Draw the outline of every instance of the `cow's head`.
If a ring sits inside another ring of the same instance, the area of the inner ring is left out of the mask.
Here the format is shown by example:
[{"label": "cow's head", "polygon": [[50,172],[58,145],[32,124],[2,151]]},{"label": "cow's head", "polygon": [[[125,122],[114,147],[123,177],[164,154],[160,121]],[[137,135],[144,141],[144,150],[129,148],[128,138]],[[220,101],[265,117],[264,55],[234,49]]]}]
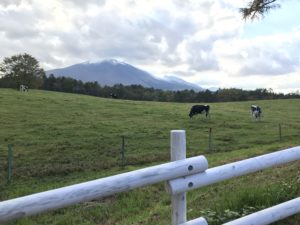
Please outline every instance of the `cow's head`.
[{"label": "cow's head", "polygon": [[189,115],[190,118],[192,118],[194,114],[193,112],[190,112]]}]

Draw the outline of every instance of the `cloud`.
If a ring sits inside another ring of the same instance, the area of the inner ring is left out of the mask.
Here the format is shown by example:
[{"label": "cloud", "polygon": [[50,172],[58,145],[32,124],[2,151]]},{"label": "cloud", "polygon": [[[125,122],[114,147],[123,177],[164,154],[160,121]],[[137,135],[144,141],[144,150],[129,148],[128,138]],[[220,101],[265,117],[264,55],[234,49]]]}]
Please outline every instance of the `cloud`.
[{"label": "cloud", "polygon": [[77,0],[63,0],[66,2],[73,5],[74,7],[78,7],[82,8],[81,7],[85,8],[89,6],[90,5],[94,5],[103,6],[106,2],[106,0],[91,0],[87,1]]},{"label": "cloud", "polygon": [[296,29],[292,32],[251,38],[242,36],[245,24],[237,10],[244,4],[243,0],[233,2],[229,0],[188,0],[184,1],[178,0],[151,1],[143,0],[118,0],[114,1],[98,0],[81,1],[77,0],[54,0],[50,1],[28,0],[2,0],[0,4],[0,40],[1,44],[0,55],[5,56],[26,52],[37,58],[46,69],[51,69],[66,66],[91,59],[98,59],[117,58],[144,69],[156,75],[161,76],[165,74],[177,74],[192,81],[209,84],[224,86],[244,86],[244,79],[259,78],[265,81],[264,77],[268,78],[275,76],[280,77],[284,74],[296,73],[299,69],[300,62],[298,54],[300,46],[300,31]]},{"label": "cloud", "polygon": [[[218,69],[218,64],[212,51],[212,47],[215,41],[226,36],[217,26],[217,20],[223,17],[216,16],[216,22],[210,15],[219,13],[221,5],[210,1],[167,1],[162,2],[136,1],[130,1],[108,2],[103,0],[81,1],[76,0],[58,1],[53,1],[42,4],[38,1],[16,1],[18,6],[9,11],[2,11],[2,18],[10,18],[8,23],[0,24],[1,30],[3,30],[7,39],[17,40],[31,47],[33,54],[38,53],[35,46],[43,40],[48,51],[43,54],[52,54],[53,57],[42,56],[39,58],[53,58],[53,62],[41,62],[47,65],[60,65],[67,62],[71,63],[81,59],[85,62],[85,57],[106,58],[121,58],[134,63],[143,64],[158,63],[166,67],[170,67],[180,64],[190,64],[190,69],[197,71]],[[207,34],[211,27],[218,30],[218,34]],[[12,46],[6,46],[17,51],[22,50]],[[59,57],[63,61],[60,63],[56,62]],[[199,30],[204,30],[203,34],[199,34]],[[19,25],[22,20],[22,26]]]},{"label": "cloud", "polygon": [[[35,17],[34,14],[31,9],[20,7],[21,8],[14,9],[10,9],[3,11],[0,15],[0,21],[2,21],[0,24],[0,32],[4,34],[8,40],[21,40],[30,38],[34,38],[38,36],[39,32],[36,26],[39,20],[39,18]],[[11,18],[9,19],[6,18]]]},{"label": "cloud", "polygon": [[268,76],[273,76],[287,74],[294,72],[299,71],[300,59],[298,53],[300,49],[300,32],[296,31],[291,33],[260,37],[253,39],[242,39],[229,41],[227,46],[222,43],[218,43],[215,50],[216,50],[220,62],[222,62],[221,69],[234,76],[251,76],[255,75]]},{"label": "cloud", "polygon": [[7,7],[13,5],[17,6],[21,4],[22,0],[4,0],[0,1],[0,6]]}]

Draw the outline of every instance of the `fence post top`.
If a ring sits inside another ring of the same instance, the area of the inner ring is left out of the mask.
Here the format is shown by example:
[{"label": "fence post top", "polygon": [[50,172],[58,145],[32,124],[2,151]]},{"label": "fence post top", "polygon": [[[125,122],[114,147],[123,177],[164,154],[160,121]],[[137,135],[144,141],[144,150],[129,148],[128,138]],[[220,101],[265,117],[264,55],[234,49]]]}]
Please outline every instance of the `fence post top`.
[{"label": "fence post top", "polygon": [[171,130],[171,133],[185,133],[185,130]]}]

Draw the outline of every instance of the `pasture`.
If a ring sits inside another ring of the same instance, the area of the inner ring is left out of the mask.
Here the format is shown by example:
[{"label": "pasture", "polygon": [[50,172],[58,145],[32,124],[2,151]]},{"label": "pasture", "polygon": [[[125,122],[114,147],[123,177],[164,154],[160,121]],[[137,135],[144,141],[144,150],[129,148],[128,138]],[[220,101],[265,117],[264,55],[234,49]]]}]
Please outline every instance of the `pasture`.
[{"label": "pasture", "polygon": [[[0,199],[4,200],[115,174],[169,161],[169,134],[171,129],[185,129],[187,137],[187,156],[193,156],[203,154],[208,158],[210,167],[294,146],[300,145],[300,100],[277,100],[225,103],[210,103],[211,119],[206,119],[204,115],[198,115],[190,119],[188,115],[192,103],[168,103],[131,101],[101,98],[72,94],[31,90],[27,94],[7,89],[0,89]],[[298,196],[300,192],[300,163],[296,162],[279,168],[271,169],[197,190],[188,193],[188,218],[195,218],[202,215],[208,217],[212,224],[220,224],[231,218],[261,209]],[[155,224],[170,224],[170,198],[164,189],[164,184],[160,184],[98,200],[11,222],[10,224]],[[5,185],[7,144],[13,144],[13,179],[10,185]],[[253,104],[261,105],[263,113],[261,121],[252,121],[249,108]],[[121,135],[125,135],[125,154],[127,166],[120,169]],[[296,216],[278,224],[299,224],[300,217]],[[212,127],[212,150],[208,151],[208,129]],[[278,126],[280,122],[282,129],[282,141],[279,143]]]}]

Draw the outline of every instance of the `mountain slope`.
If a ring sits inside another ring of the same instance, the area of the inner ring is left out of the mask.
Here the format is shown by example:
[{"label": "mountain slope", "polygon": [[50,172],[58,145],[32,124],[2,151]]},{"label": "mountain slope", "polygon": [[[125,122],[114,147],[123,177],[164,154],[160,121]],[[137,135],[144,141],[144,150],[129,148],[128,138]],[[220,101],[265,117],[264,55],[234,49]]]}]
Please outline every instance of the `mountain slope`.
[{"label": "mountain slope", "polygon": [[66,76],[71,77],[75,79],[82,80],[83,82],[92,81],[97,81],[101,85],[106,85],[111,86],[115,84],[121,84],[126,85],[137,84],[141,85],[145,87],[151,87],[166,90],[177,90],[192,89],[198,91],[203,90],[202,88],[194,84],[189,83],[183,80],[178,78],[170,77],[166,80],[156,78],[148,72],[141,70],[126,63],[115,60],[106,60],[99,62],[93,62],[89,61],[82,63],[73,65],[68,67],[46,71],[47,75],[53,74],[55,76]]}]

